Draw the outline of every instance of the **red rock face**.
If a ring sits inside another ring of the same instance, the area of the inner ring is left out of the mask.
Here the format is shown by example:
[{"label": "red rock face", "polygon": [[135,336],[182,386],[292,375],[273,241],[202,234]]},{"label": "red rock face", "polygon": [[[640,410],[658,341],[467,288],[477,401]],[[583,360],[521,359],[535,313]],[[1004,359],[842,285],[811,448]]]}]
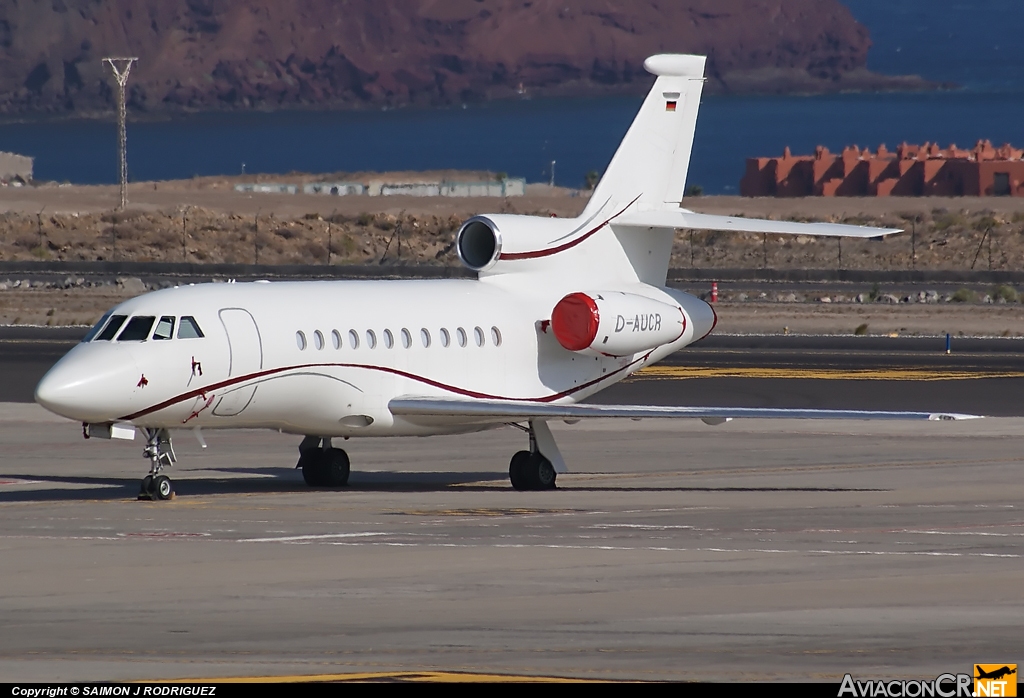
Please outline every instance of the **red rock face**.
[{"label": "red rock face", "polygon": [[129,83],[131,105],[143,109],[270,107],[288,105],[439,104],[513,95],[520,89],[532,94],[581,93],[617,90],[640,92],[650,83],[641,62],[658,51],[708,54],[710,89],[827,89],[852,73],[862,75],[870,42],[867,32],[838,0],[392,0],[26,0],[0,3],[0,111],[56,111],[109,109],[112,92],[100,58],[110,55],[139,56]]}]

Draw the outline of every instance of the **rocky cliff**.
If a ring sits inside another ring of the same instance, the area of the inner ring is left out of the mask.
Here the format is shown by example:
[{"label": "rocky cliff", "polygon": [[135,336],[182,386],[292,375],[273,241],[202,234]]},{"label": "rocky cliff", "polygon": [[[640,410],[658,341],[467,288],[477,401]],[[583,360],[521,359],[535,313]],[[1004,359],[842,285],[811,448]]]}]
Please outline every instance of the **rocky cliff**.
[{"label": "rocky cliff", "polygon": [[525,94],[580,94],[613,90],[642,92],[650,82],[641,65],[645,56],[664,51],[708,54],[709,89],[740,91],[817,91],[890,85],[892,80],[868,73],[864,66],[870,42],[867,32],[838,0],[387,0],[11,0],[0,4],[0,112],[86,112],[110,109],[113,93],[101,59],[105,56],[138,56],[128,87],[132,109],[149,111],[294,106],[332,106],[438,104]]}]

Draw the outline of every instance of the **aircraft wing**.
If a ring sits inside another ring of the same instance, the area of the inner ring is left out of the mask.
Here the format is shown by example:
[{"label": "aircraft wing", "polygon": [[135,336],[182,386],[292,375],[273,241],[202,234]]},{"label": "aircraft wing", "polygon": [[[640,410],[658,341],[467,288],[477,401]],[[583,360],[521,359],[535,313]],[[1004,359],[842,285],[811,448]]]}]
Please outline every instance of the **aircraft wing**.
[{"label": "aircraft wing", "polygon": [[937,421],[975,419],[981,416],[955,413],[810,409],[722,407],[685,407],[579,404],[554,404],[493,400],[473,400],[415,397],[401,397],[389,401],[389,409],[395,416],[437,418],[457,418],[487,420],[504,420],[515,422],[533,419],[557,419],[574,420],[586,418],[697,418],[713,424],[736,418],[840,419],[871,420],[922,420]]},{"label": "aircraft wing", "polygon": [[901,232],[901,229],[893,229],[830,223],[803,223],[713,215],[697,213],[682,209],[627,212],[614,219],[613,226],[645,227],[764,233],[863,238],[874,238]]}]

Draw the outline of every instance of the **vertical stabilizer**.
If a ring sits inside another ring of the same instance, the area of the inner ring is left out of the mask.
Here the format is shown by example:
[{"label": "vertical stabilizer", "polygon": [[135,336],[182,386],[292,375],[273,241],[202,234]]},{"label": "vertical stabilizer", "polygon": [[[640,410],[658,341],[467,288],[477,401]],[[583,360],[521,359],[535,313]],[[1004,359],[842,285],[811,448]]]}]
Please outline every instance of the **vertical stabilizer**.
[{"label": "vertical stabilizer", "polygon": [[684,189],[704,79],[705,56],[661,54],[647,58],[644,65],[647,70],[658,77],[595,190],[584,216],[606,209],[620,207],[637,198],[634,210],[649,210],[679,207]]}]

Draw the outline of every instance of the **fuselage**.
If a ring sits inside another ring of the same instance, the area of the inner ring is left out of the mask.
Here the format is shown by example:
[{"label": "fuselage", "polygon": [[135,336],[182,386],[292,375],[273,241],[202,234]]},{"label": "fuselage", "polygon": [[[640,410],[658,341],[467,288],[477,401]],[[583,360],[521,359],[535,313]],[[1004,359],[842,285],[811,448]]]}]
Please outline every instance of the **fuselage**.
[{"label": "fuselage", "polygon": [[675,290],[634,283],[628,291],[680,307],[685,317],[684,330],[675,340],[629,356],[587,355],[563,349],[548,328],[552,309],[566,291],[557,284],[511,284],[500,278],[475,280],[256,282],[190,285],[152,292],[124,302],[110,311],[85,340],[54,366],[37,387],[36,401],[58,414],[87,423],[125,422],[151,428],[271,428],[293,433],[326,436],[419,435],[476,430],[494,425],[471,421],[422,424],[394,417],[387,408],[390,399],[413,396],[551,403],[579,401],[711,332],[715,313],[702,300]]}]

